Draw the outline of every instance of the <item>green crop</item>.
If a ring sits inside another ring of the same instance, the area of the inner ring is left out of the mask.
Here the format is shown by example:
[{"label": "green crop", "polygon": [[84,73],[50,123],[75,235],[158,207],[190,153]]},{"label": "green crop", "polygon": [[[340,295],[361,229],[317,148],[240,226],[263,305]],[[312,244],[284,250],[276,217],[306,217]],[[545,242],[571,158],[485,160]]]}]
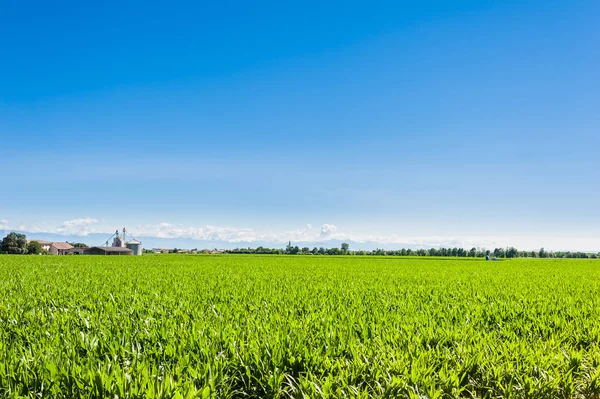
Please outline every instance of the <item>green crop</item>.
[{"label": "green crop", "polygon": [[131,398],[345,398],[443,398],[466,397],[489,398],[599,398],[600,390],[600,263],[592,260],[515,260],[498,263],[464,259],[270,256],[216,256],[175,255],[133,257],[79,256],[0,256],[0,397]]}]

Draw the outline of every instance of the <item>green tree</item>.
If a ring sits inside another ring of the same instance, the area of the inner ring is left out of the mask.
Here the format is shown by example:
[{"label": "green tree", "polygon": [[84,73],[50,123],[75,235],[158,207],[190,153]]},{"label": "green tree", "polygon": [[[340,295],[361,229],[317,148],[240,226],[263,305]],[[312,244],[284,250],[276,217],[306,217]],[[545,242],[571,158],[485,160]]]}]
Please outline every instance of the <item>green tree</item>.
[{"label": "green tree", "polygon": [[518,251],[516,248],[512,247],[510,247],[506,252],[506,257],[509,258],[514,258],[518,256]]},{"label": "green tree", "polygon": [[505,252],[503,248],[495,248],[493,253],[494,255],[494,257],[501,258],[505,257]]},{"label": "green tree", "polygon": [[530,253],[530,257],[535,258],[539,257],[538,256],[537,252],[535,251],[531,251]]},{"label": "green tree", "polygon": [[339,248],[335,247],[333,248],[331,248],[327,249],[327,254],[330,255],[338,255],[342,252],[341,251]]},{"label": "green tree", "polygon": [[0,252],[11,254],[25,254],[27,250],[27,240],[25,235],[13,232],[11,232],[3,239],[0,245]]},{"label": "green tree", "polygon": [[43,254],[46,252],[38,241],[30,241],[27,245],[26,249],[28,254]]},{"label": "green tree", "polygon": [[341,245],[341,249],[342,253],[347,253],[349,249],[349,244],[347,243],[342,243]]},{"label": "green tree", "polygon": [[78,248],[88,248],[88,245],[84,243],[78,242],[69,242],[73,247]]}]

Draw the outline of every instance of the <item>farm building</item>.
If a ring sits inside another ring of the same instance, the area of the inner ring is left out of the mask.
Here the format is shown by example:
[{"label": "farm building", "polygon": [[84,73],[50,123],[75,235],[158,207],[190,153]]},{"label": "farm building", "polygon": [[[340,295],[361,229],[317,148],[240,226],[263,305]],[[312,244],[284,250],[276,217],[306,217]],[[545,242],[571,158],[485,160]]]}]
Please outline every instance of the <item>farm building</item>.
[{"label": "farm building", "polygon": [[[142,242],[133,238],[129,241],[125,241],[125,238],[128,233],[124,227],[121,235],[118,229],[106,242],[104,246],[94,247],[90,248],[89,254],[94,255],[142,255],[143,251],[142,246]],[[111,238],[113,239],[112,246],[109,246],[109,242]]]},{"label": "farm building", "polygon": [[53,242],[50,247],[50,248],[49,252],[53,254],[62,255],[63,255],[69,250],[73,248],[74,247],[70,244],[65,242]]},{"label": "farm building", "polygon": [[[132,237],[129,241],[125,241],[126,231],[124,228],[122,234],[117,230],[106,242],[104,246],[84,247],[74,247],[70,244],[66,242],[52,242],[40,240],[30,240],[39,242],[43,249],[54,255],[142,255],[143,251],[142,246],[142,242]],[[109,243],[112,238],[113,239],[111,247]]]},{"label": "farm building", "polygon": [[87,247],[73,247],[72,249],[66,250],[64,254],[67,255],[81,255],[86,254],[89,252],[89,248]]},{"label": "farm building", "polygon": [[126,242],[125,247],[130,249],[132,250],[134,255],[142,255],[142,243],[135,239],[129,240],[131,241]]},{"label": "farm building", "polygon": [[[136,238],[131,237],[132,239],[128,241],[125,241],[125,236],[128,234],[126,229],[123,227],[123,234],[120,234],[118,229],[106,242],[105,247],[94,247],[97,248],[111,248],[110,253],[102,254],[97,254],[100,255],[142,255],[143,252],[142,247],[142,242],[135,239]],[[113,241],[112,247],[108,247],[108,243],[112,237]],[[91,255],[96,255],[95,253],[91,253]],[[118,250],[113,249],[118,247]],[[126,249],[128,251],[122,251]]]},{"label": "farm building", "polygon": [[96,247],[84,248],[76,247],[65,251],[65,254],[76,255],[134,255],[134,251],[128,248],[122,247],[116,247],[94,246]]},{"label": "farm building", "polygon": [[134,251],[132,249],[123,247],[116,247],[114,246],[110,247],[100,246],[95,246],[97,247],[92,247],[88,249],[83,254],[98,255],[134,255]]},{"label": "farm building", "polygon": [[72,245],[66,242],[52,242],[40,240],[29,240],[32,241],[36,241],[40,244],[43,249],[54,255],[62,255],[66,254],[68,250],[72,249],[73,247]]}]

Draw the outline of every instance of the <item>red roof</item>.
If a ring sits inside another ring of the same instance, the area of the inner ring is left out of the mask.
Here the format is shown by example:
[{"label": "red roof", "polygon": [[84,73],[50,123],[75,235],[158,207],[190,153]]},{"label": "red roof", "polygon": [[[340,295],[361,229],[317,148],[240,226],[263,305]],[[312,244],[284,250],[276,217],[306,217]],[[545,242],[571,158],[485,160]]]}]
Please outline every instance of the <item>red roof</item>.
[{"label": "red roof", "polygon": [[71,249],[74,247],[70,244],[65,242],[53,242],[49,244],[56,249],[61,250]]}]

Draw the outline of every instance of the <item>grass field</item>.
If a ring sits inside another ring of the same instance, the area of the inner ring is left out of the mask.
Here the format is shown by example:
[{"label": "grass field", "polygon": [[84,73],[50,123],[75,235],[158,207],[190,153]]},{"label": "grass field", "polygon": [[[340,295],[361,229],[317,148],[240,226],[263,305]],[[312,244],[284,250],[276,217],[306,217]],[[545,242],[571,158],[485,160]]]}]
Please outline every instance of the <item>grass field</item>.
[{"label": "grass field", "polygon": [[108,398],[273,397],[500,397],[595,398],[600,394],[600,262],[591,260],[516,260],[495,262],[466,259],[269,256],[201,256],[169,255],[136,257],[40,256],[0,256],[0,397],[104,397]]}]

